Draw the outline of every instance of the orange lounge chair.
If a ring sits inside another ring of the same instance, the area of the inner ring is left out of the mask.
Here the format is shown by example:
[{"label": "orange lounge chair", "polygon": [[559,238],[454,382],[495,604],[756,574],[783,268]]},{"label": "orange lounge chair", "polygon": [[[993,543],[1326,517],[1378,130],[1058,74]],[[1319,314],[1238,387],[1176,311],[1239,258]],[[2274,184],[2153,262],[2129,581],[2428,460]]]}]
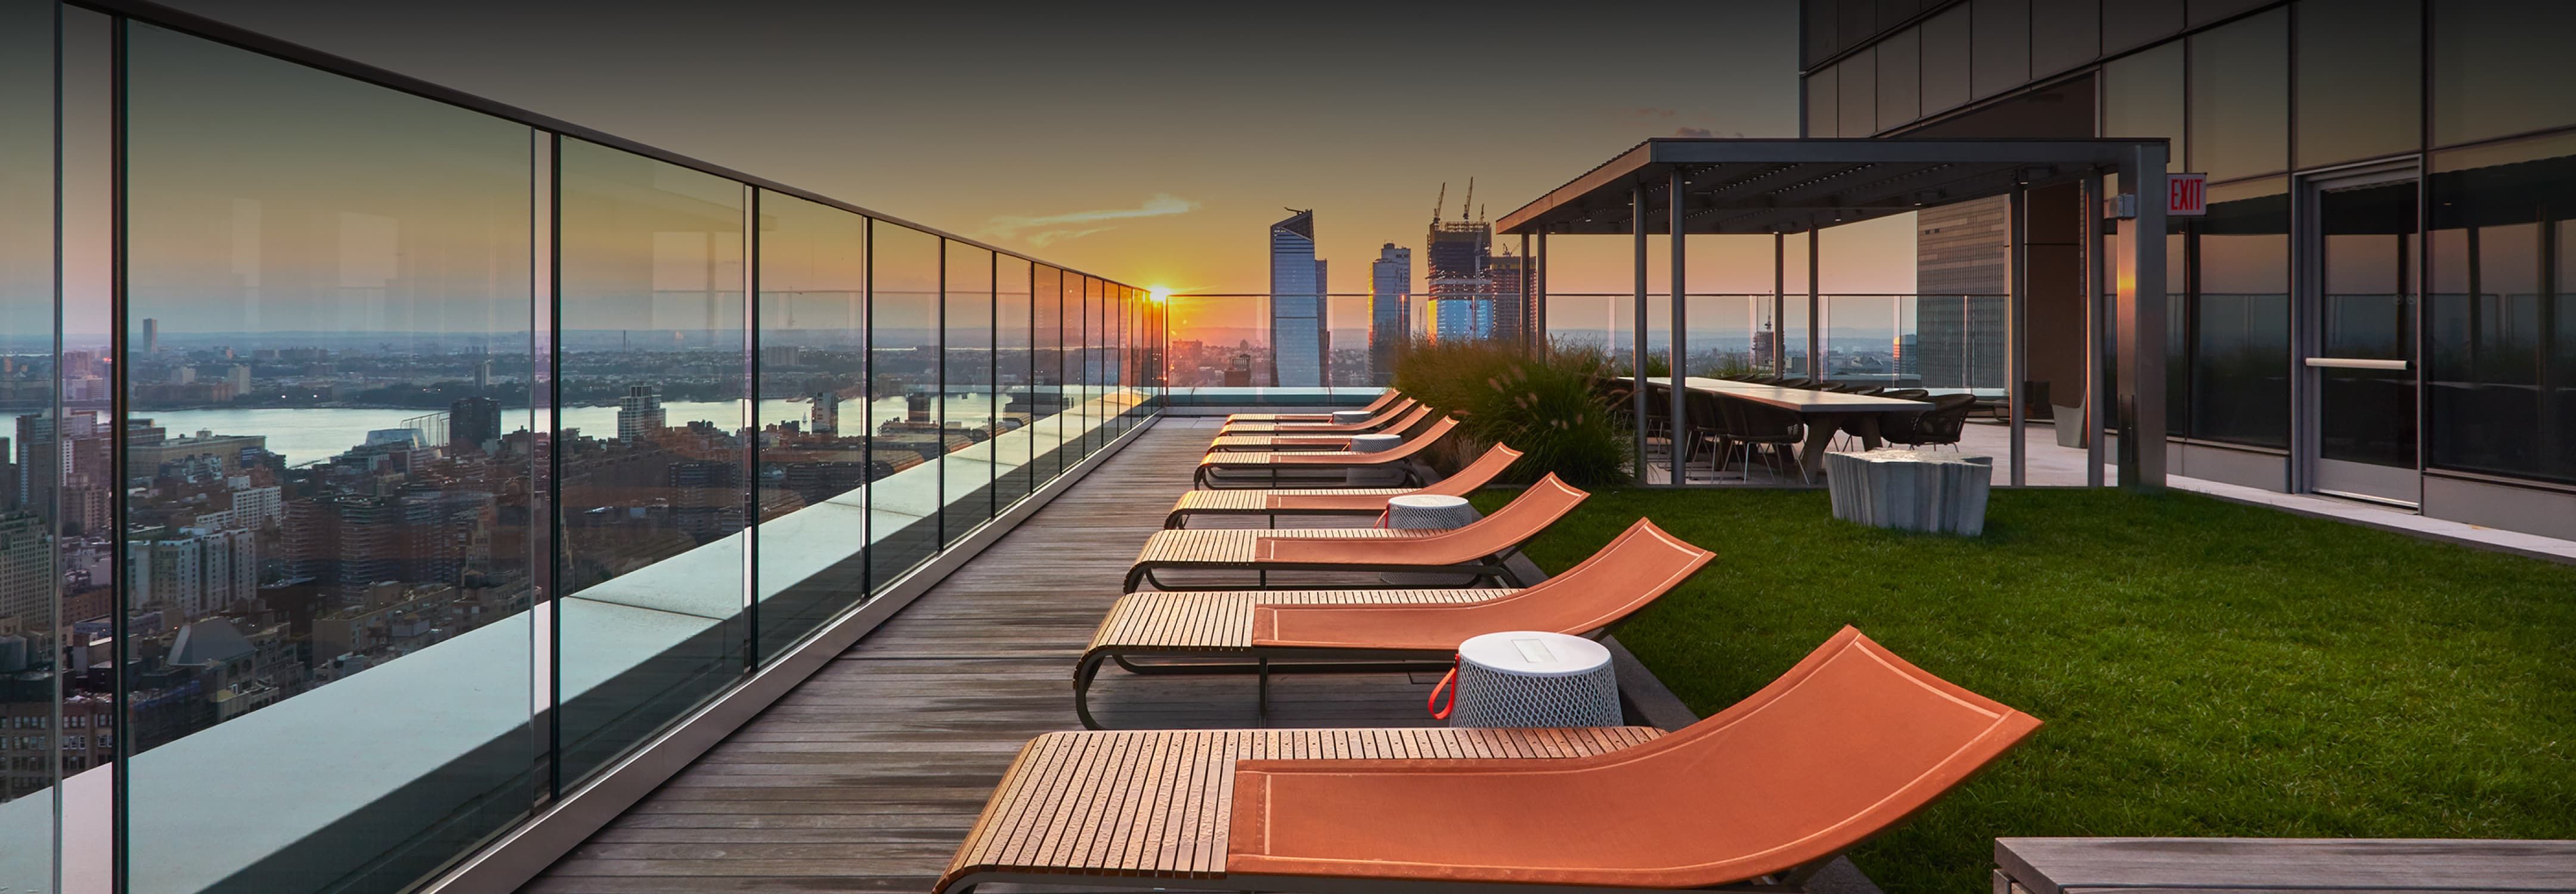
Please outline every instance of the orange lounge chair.
[{"label": "orange lounge chair", "polygon": [[[1643,737],[1628,728],[1536,730],[1421,729],[1051,733],[1025,746],[933,891],[944,894],[993,883],[1279,892],[1422,894],[1718,888],[1796,892],[1829,861],[1929,805],[2033,733],[2040,721],[1919,669],[1847,626],[1774,682],[1722,712],[1670,734]],[[1550,736],[1540,748],[1513,734]]]},{"label": "orange lounge chair", "polygon": [[1490,483],[1522,456],[1522,452],[1497,443],[1476,461],[1440,481],[1418,489],[1390,488],[1295,489],[1281,490],[1193,490],[1184,492],[1167,515],[1164,527],[1174,529],[1186,527],[1186,518],[1195,515],[1269,515],[1274,523],[1279,515],[1376,515],[1385,513],[1389,498],[1414,494],[1465,497]]},{"label": "orange lounge chair", "polygon": [[[1347,433],[1298,433],[1256,434],[1222,433],[1211,442],[1210,451],[1237,451],[1260,450],[1278,451],[1307,450],[1348,450],[1355,435],[1372,433],[1371,431]],[[1373,433],[1401,435],[1411,432],[1430,420],[1433,410],[1429,406],[1416,404]]]},{"label": "orange lounge chair", "polygon": [[1388,450],[1368,453],[1337,451],[1276,452],[1268,451],[1212,451],[1206,454],[1194,474],[1194,483],[1202,488],[1278,486],[1282,480],[1344,474],[1353,470],[1381,469],[1397,471],[1408,486],[1419,486],[1428,483],[1421,466],[1412,459],[1447,435],[1459,424],[1453,417],[1442,416],[1430,426]]},{"label": "orange lounge chair", "polygon": [[1220,429],[1220,434],[1229,435],[1254,434],[1351,434],[1375,431],[1387,426],[1401,415],[1417,409],[1428,411],[1429,407],[1408,397],[1397,400],[1360,423],[1304,422],[1228,422]]},{"label": "orange lounge chair", "polygon": [[1134,593],[1147,580],[1164,590],[1217,588],[1172,586],[1154,578],[1162,570],[1234,569],[1264,572],[1279,570],[1382,571],[1466,571],[1475,580],[1491,579],[1519,586],[1518,578],[1503,564],[1515,551],[1581,503],[1589,494],[1565,484],[1552,473],[1489,516],[1455,529],[1193,529],[1157,531],[1151,535],[1126,576],[1125,590]]},{"label": "orange lounge chair", "polygon": [[[1240,422],[1302,422],[1331,424],[1333,417],[1328,413],[1241,413],[1229,414],[1225,421],[1229,424]],[[1355,409],[1374,413],[1384,409],[1403,397],[1398,391],[1390,388],[1366,405]]]},{"label": "orange lounge chair", "polygon": [[[1203,673],[1251,671],[1259,675],[1260,706],[1267,713],[1269,676],[1281,662],[1344,662],[1297,666],[1344,671],[1413,669],[1420,664],[1445,662],[1465,639],[1494,631],[1531,630],[1586,635],[1603,629],[1666,594],[1714,558],[1714,554],[1675,538],[1643,518],[1596,554],[1555,577],[1518,590],[1471,589],[1371,590],[1167,592],[1130,593],[1114,605],[1075,668],[1075,708],[1086,729],[1102,729],[1088,708],[1087,693],[1104,660],[1136,673]],[[1137,665],[1132,659],[1243,658],[1238,662]],[[1354,664],[1350,661],[1395,662],[1391,664]]]}]

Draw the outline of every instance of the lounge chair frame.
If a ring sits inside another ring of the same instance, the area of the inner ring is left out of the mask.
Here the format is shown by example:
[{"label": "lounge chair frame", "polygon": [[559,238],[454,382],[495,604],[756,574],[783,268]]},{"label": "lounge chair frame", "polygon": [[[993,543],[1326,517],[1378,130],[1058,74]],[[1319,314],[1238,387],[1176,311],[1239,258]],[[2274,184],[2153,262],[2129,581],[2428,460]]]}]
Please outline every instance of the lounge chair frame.
[{"label": "lounge chair frame", "polygon": [[1246,490],[1191,490],[1176,500],[1163,525],[1167,529],[1186,529],[1188,517],[1199,515],[1265,515],[1274,529],[1281,516],[1371,516],[1384,514],[1388,498],[1416,494],[1464,497],[1491,483],[1524,454],[1506,445],[1495,444],[1476,460],[1439,481],[1420,488],[1321,488],[1272,491]]}]

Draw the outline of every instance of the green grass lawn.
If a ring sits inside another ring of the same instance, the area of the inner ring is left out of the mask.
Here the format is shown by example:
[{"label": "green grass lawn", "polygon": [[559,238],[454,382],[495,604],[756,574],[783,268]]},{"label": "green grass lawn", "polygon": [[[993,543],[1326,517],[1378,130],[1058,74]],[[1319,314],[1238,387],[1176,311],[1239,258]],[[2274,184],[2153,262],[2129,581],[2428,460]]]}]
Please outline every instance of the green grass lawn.
[{"label": "green grass lawn", "polygon": [[[1891,893],[1986,891],[1995,836],[2576,837],[2576,567],[2462,548],[2186,494],[1997,489],[1981,539],[1899,534],[1834,521],[1823,491],[1602,491],[1528,550],[1553,572],[1590,554],[1642,514],[1719,556],[1703,573],[1614,631],[1678,695],[1704,716],[1756,691],[1847,622],[1931,672],[2032,714],[2047,724],[2015,751],[1906,825],[1853,853],[1857,863]],[[1487,492],[1477,502],[1489,511],[1508,495]]]}]

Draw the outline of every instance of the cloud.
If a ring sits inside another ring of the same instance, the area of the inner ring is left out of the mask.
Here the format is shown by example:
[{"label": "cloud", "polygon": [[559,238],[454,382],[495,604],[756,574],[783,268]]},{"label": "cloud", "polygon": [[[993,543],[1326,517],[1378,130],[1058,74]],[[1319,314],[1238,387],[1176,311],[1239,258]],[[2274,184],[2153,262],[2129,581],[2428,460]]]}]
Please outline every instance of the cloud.
[{"label": "cloud", "polygon": [[1023,238],[1033,246],[1042,246],[1054,242],[1077,238],[1114,228],[1109,226],[1090,227],[1066,226],[1097,222],[1178,215],[1199,209],[1200,203],[1164,193],[1157,193],[1136,208],[1091,210],[1039,216],[995,216],[976,235],[992,238]]}]

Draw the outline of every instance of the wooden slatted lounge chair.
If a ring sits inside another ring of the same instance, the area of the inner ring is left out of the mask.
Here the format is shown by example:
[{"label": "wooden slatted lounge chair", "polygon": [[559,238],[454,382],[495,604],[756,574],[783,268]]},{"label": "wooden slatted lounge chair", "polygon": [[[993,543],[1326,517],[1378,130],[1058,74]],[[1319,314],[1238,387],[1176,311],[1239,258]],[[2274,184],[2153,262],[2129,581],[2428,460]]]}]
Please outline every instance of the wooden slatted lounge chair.
[{"label": "wooden slatted lounge chair", "polygon": [[1489,579],[1515,587],[1522,583],[1504,564],[1512,554],[1582,502],[1589,494],[1565,484],[1551,473],[1489,516],[1458,528],[1404,530],[1375,528],[1299,529],[1194,529],[1154,531],[1126,576],[1125,591],[1134,592],[1150,580],[1161,590],[1218,588],[1174,586],[1154,577],[1158,570],[1238,570],[1263,572],[1287,570],[1317,570],[1364,572],[1437,570],[1468,573],[1474,582]]},{"label": "wooden slatted lounge chair", "polygon": [[[1236,413],[1228,415],[1226,423],[1245,422],[1303,422],[1332,423],[1331,413]],[[1403,397],[1399,391],[1388,389],[1368,404],[1355,409],[1374,413],[1381,411]]]},{"label": "wooden slatted lounge chair", "polygon": [[1382,429],[1354,432],[1242,434],[1229,431],[1222,433],[1211,442],[1210,451],[1272,450],[1277,451],[1304,450],[1348,450],[1354,435],[1372,433],[1407,434],[1428,422],[1434,410],[1428,406],[1416,404],[1386,424]]},{"label": "wooden slatted lounge chair", "polygon": [[[1642,518],[1597,553],[1559,575],[1519,590],[1482,589],[1168,592],[1130,593],[1115,604],[1074,669],[1075,710],[1087,729],[1102,728],[1088,709],[1088,691],[1103,663],[1112,660],[1133,673],[1258,673],[1259,706],[1267,714],[1269,674],[1290,668],[1350,671],[1414,669],[1419,664],[1445,662],[1465,639],[1494,631],[1531,630],[1588,636],[1664,596],[1714,558],[1714,554],[1673,537]],[[1184,663],[1139,665],[1134,660],[1192,659]],[[1221,664],[1204,662],[1208,658],[1235,659]]]},{"label": "wooden slatted lounge chair", "polygon": [[1510,730],[1562,737],[1541,759],[1448,756],[1498,741],[1456,737],[1507,731],[1427,729],[1361,731],[1071,732],[1043,735],[1023,749],[933,891],[948,894],[994,883],[1352,894],[1464,894],[1499,890],[1585,892],[1688,888],[1796,892],[1829,861],[1934,802],[2034,732],[2040,721],[1919,669],[1847,626],[1781,677],[1737,704],[1684,729],[1619,747],[1602,743],[1619,729]]},{"label": "wooden slatted lounge chair", "polygon": [[1235,487],[1278,487],[1282,481],[1337,476],[1355,470],[1390,470],[1398,473],[1406,486],[1420,486],[1428,482],[1414,457],[1449,434],[1458,424],[1454,417],[1442,416],[1428,427],[1389,450],[1367,453],[1338,451],[1279,452],[1265,451],[1212,451],[1204,456],[1194,475],[1195,485],[1206,488]]},{"label": "wooden slatted lounge chair", "polygon": [[1399,417],[1418,408],[1428,411],[1429,407],[1408,397],[1396,401],[1359,423],[1341,424],[1328,421],[1320,422],[1228,422],[1220,430],[1220,434],[1354,434],[1382,430],[1400,430],[1401,426],[1388,428]]},{"label": "wooden slatted lounge chair", "polygon": [[1167,529],[1185,528],[1187,518],[1196,515],[1261,515],[1271,517],[1274,524],[1278,516],[1347,515],[1377,515],[1385,512],[1389,498],[1411,494],[1441,495],[1464,497],[1489,484],[1522,456],[1522,452],[1497,443],[1477,460],[1442,480],[1421,488],[1363,488],[1259,490],[1193,490],[1182,493],[1164,522]]}]

